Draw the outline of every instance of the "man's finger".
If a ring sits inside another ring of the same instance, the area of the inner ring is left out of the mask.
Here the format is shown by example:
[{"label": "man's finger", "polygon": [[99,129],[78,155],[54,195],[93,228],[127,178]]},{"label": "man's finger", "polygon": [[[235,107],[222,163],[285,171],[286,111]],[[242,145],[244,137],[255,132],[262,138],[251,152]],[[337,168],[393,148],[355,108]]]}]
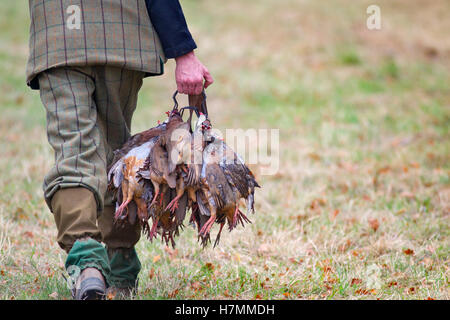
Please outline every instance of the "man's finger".
[{"label": "man's finger", "polygon": [[205,80],[205,84],[204,85],[205,89],[214,82],[214,81],[208,70],[205,67],[204,76]]}]

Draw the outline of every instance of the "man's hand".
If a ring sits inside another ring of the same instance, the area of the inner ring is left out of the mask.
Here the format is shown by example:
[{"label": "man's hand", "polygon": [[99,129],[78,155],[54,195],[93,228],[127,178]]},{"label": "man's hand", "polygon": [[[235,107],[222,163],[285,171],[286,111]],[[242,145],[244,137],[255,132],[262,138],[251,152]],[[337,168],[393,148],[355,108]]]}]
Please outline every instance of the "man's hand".
[{"label": "man's hand", "polygon": [[[175,76],[177,85],[177,89],[179,93],[192,95],[202,93],[203,87],[206,88],[214,82],[214,81],[207,68],[198,60],[193,51],[191,52],[179,57],[175,58],[176,62]],[[204,86],[203,83],[203,79],[205,79]]]}]

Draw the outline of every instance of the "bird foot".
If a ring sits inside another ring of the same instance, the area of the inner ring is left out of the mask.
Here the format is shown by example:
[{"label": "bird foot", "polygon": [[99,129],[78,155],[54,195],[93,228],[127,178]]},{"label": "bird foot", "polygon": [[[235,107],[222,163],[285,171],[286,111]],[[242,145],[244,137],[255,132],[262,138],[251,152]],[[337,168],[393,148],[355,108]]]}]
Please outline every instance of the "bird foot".
[{"label": "bird foot", "polygon": [[214,248],[219,244],[220,240],[221,233],[223,228],[225,224],[225,222],[221,223],[219,232],[218,233],[216,237],[216,239],[214,243],[214,247],[213,245]]},{"label": "bird foot", "polygon": [[215,218],[213,215],[205,224],[202,228],[199,233],[200,236],[204,237],[210,234],[210,230],[214,222]]},{"label": "bird foot", "polygon": [[122,203],[116,211],[115,214],[114,219],[115,217],[115,221],[119,220],[119,218],[123,218],[122,219],[126,218],[126,217],[128,213],[128,209],[127,212],[123,217],[122,214],[124,210],[131,201],[132,200],[126,200],[126,201]]},{"label": "bird foot", "polygon": [[179,206],[178,199],[179,198],[175,198],[166,206],[165,210],[169,210],[170,208],[171,213],[174,213]]},{"label": "bird foot", "polygon": [[156,233],[158,222],[158,220],[154,220],[153,225],[152,223],[152,228],[150,230],[148,234],[148,238],[151,242],[153,238],[156,238]]}]

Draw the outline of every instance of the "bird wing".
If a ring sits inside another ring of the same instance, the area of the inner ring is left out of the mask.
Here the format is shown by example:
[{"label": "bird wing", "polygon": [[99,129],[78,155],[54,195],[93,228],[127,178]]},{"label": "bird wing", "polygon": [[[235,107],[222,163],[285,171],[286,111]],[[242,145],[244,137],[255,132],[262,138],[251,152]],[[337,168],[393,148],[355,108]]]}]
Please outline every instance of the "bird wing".
[{"label": "bird wing", "polygon": [[228,146],[222,141],[223,147],[222,145],[223,154],[220,161],[220,165],[228,181],[233,187],[237,189],[242,197],[247,198],[249,194],[253,194],[255,187],[259,187],[255,179],[253,174],[245,164],[241,157],[238,155]]}]

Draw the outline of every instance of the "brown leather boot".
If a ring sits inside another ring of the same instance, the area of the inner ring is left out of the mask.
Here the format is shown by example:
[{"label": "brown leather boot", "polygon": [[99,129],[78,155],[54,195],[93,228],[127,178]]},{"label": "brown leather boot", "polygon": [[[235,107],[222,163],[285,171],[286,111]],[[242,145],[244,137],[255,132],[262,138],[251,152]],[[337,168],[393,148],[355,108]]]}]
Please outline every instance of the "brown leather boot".
[{"label": "brown leather boot", "polygon": [[75,288],[72,293],[74,300],[100,300],[106,298],[106,284],[103,276],[101,272],[95,268],[85,268],[81,273],[76,282]]}]

